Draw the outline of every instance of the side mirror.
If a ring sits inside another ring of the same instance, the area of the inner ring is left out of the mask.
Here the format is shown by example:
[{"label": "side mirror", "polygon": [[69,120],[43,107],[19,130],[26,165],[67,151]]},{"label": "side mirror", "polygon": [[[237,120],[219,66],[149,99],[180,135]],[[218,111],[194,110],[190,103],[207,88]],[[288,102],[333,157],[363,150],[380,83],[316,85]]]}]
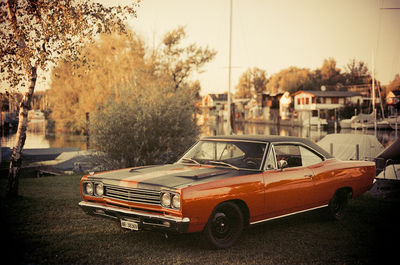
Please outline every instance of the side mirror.
[{"label": "side mirror", "polygon": [[284,168],[288,167],[288,162],[286,160],[282,159],[278,161],[278,165],[279,169],[283,170]]},{"label": "side mirror", "polygon": [[386,169],[386,165],[387,163],[385,159],[383,158],[375,158],[374,161],[375,159],[376,167],[376,176],[377,176],[383,171]]}]

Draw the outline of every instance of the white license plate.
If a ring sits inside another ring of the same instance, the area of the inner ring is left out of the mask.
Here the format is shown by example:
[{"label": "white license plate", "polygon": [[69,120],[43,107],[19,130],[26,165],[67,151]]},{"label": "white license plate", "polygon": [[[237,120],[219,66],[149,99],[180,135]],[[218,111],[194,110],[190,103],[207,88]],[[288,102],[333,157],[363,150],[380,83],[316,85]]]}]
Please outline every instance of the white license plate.
[{"label": "white license plate", "polygon": [[137,231],[139,230],[139,226],[137,222],[135,222],[127,220],[121,220],[121,227],[124,228]]}]

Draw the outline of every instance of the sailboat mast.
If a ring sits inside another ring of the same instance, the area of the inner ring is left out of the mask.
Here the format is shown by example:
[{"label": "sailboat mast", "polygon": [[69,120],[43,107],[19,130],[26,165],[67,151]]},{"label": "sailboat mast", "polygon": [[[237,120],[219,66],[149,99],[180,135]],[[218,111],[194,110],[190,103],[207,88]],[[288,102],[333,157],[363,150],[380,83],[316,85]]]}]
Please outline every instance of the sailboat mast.
[{"label": "sailboat mast", "polygon": [[228,133],[229,135],[232,134],[231,115],[231,66],[232,46],[232,0],[230,0],[230,21],[229,40],[229,54],[228,73],[228,96],[227,94],[228,100],[228,115],[227,119],[228,127]]},{"label": "sailboat mast", "polygon": [[374,51],[372,51],[372,103],[374,119],[374,134],[376,137],[377,127],[377,121],[376,104],[375,87],[375,72],[374,55]]}]

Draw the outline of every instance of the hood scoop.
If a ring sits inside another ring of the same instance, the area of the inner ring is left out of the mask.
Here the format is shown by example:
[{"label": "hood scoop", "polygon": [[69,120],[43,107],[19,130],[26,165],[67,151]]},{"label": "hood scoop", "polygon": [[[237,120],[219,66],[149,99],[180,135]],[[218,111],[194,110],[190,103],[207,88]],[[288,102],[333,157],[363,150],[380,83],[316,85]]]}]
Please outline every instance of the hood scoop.
[{"label": "hood scoop", "polygon": [[151,165],[147,166],[144,166],[131,168],[129,171],[129,172],[134,173],[142,173],[144,169],[155,167],[155,165]]},{"label": "hood scoop", "polygon": [[229,172],[228,170],[218,170],[212,169],[206,170],[202,169],[197,171],[200,171],[198,172],[187,172],[190,174],[177,174],[176,176],[178,177],[194,179],[201,179],[213,177],[223,175]]}]

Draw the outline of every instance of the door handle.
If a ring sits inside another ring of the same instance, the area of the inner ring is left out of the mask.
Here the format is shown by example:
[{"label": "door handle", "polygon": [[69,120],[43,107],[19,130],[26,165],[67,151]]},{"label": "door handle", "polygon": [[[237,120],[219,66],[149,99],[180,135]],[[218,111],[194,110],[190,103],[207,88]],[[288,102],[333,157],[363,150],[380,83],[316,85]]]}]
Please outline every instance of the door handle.
[{"label": "door handle", "polygon": [[304,175],[304,177],[312,178],[313,176],[313,174],[308,174]]}]

